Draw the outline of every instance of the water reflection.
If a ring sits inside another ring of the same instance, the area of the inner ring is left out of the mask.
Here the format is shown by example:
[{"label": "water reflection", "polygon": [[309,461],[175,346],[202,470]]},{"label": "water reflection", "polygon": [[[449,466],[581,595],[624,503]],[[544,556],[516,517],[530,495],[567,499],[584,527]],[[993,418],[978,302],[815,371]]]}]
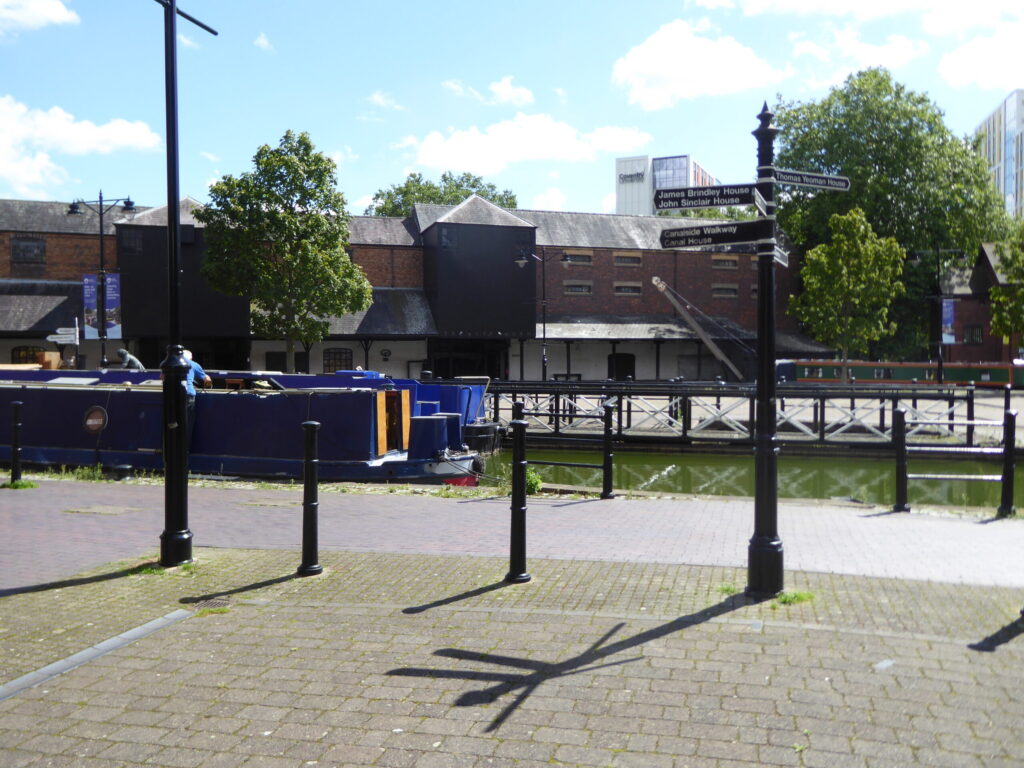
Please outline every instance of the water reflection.
[{"label": "water reflection", "polygon": [[[619,452],[615,455],[615,489],[721,496],[753,496],[755,482],[755,465],[753,456],[738,455],[664,454]],[[871,504],[890,505],[895,501],[895,464],[893,460],[852,457],[781,457],[778,464],[779,494],[780,498],[853,499]],[[1000,483],[957,480],[952,481],[912,480],[909,486],[910,505],[998,507],[1000,500]],[[911,473],[1000,474],[1000,462],[990,462],[911,459]],[[546,483],[597,488],[601,487],[601,472],[592,469],[538,466],[536,470]],[[536,459],[600,464],[600,454],[587,452],[529,451],[529,457]],[[486,473],[503,478],[508,478],[510,454],[506,453],[488,460]],[[1015,506],[1024,508],[1024,467],[1018,466],[1015,478]]]}]

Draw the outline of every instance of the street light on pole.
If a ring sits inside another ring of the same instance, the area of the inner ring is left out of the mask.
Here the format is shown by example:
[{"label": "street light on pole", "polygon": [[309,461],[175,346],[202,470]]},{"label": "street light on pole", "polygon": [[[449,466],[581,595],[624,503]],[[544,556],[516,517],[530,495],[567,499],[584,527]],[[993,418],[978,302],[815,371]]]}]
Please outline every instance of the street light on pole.
[{"label": "street light on pole", "polygon": [[546,259],[538,256],[524,247],[520,251],[515,263],[522,269],[528,264],[530,259],[540,262],[542,273],[542,295],[541,299],[542,315],[542,380],[547,381],[547,369],[548,361],[546,337],[547,313],[546,278]]},{"label": "street light on pole", "polygon": [[130,197],[105,200],[101,189],[97,200],[87,201],[80,199],[71,203],[67,211],[67,215],[83,215],[82,205],[99,215],[99,269],[97,285],[98,334],[101,342],[101,357],[100,364],[104,369],[108,365],[105,342],[107,338],[106,293],[105,246],[104,215],[121,203],[123,212],[130,213],[135,211],[135,206]]}]

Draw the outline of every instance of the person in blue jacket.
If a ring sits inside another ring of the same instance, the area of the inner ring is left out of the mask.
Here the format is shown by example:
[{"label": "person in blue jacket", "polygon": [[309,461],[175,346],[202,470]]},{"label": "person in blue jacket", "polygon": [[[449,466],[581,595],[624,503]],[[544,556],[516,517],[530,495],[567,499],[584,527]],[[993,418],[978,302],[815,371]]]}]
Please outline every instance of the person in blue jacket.
[{"label": "person in blue jacket", "polygon": [[194,425],[195,400],[196,396],[195,382],[197,378],[204,389],[212,383],[212,379],[205,371],[200,364],[195,361],[191,351],[186,349],[183,353],[185,357],[189,362],[189,369],[186,374],[184,383],[186,391],[186,407],[188,444],[190,447]]}]

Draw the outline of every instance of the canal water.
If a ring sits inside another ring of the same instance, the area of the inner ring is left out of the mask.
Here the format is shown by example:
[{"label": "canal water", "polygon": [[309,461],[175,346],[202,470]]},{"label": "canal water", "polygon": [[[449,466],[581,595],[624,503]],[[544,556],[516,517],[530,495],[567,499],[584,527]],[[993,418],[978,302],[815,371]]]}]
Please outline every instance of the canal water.
[{"label": "canal water", "polygon": [[[613,487],[622,490],[718,496],[753,496],[755,481],[754,455],[669,454],[622,451],[616,454]],[[788,457],[781,455],[778,461],[779,498],[852,500],[885,506],[895,502],[895,460],[853,457]],[[909,480],[908,496],[911,506],[926,505],[997,508],[1000,504],[1001,482],[952,480]],[[1003,461],[928,460],[911,457],[909,473],[1000,475]],[[544,483],[600,489],[601,470],[542,466],[535,466]],[[528,459],[601,464],[601,453],[530,449]],[[487,459],[486,474],[506,482],[510,474],[511,450]],[[1024,461],[1019,461],[1015,473],[1015,507],[1024,511]]]}]

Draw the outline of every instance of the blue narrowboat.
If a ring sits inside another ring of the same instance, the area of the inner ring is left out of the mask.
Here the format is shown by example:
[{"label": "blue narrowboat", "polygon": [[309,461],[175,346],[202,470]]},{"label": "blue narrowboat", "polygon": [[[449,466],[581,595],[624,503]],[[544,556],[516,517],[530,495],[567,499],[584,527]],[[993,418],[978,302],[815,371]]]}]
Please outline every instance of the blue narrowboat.
[{"label": "blue narrowboat", "polygon": [[[198,391],[189,444],[189,468],[192,473],[233,476],[301,478],[304,448],[303,421],[319,421],[318,440],[319,476],[323,481],[363,481],[440,482],[473,476],[481,466],[479,454],[465,445],[467,430],[480,429],[486,380],[439,382],[388,378],[373,371],[342,371],[328,375],[209,371],[214,387]],[[13,402],[20,401],[20,456],[25,464],[82,466],[163,471],[162,383],[158,373],[109,369],[97,371],[55,370],[0,370],[0,424],[7,423]],[[0,429],[0,462],[11,462],[11,429]]]}]

